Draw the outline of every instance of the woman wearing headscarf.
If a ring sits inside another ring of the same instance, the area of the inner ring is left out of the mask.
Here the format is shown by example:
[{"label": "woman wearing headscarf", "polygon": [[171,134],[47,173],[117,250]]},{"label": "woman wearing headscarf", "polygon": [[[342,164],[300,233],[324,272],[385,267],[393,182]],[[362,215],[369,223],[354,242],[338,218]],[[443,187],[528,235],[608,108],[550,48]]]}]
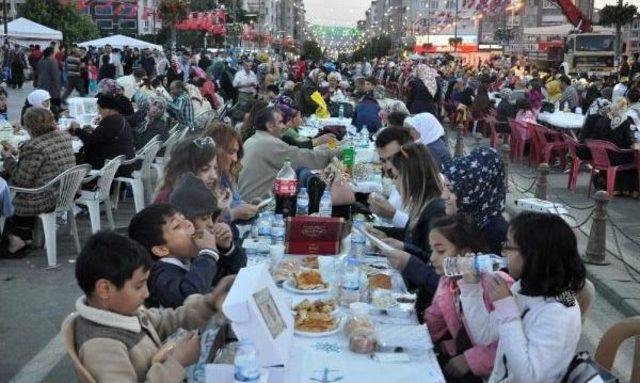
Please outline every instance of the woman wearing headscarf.
[{"label": "woman wearing headscarf", "polygon": [[404,125],[412,129],[412,136],[415,142],[421,143],[429,148],[432,154],[437,161],[439,165],[451,160],[450,152],[447,144],[445,138],[444,128],[435,116],[430,113],[421,113],[416,115],[408,117],[404,120]]},{"label": "woman wearing headscarf", "polygon": [[184,80],[183,68],[179,61],[177,56],[172,55],[170,61],[169,69],[168,69],[166,77],[167,77],[167,84],[171,84],[176,80]]},{"label": "woman wearing headscarf", "polygon": [[123,116],[130,116],[134,114],[134,110],[133,106],[131,102],[124,94],[124,88],[120,85],[113,79],[102,79],[98,84],[98,98],[100,95],[109,96],[115,103],[115,109]]},{"label": "woman wearing headscarf", "polygon": [[[39,107],[30,107],[24,115],[24,127],[32,138],[25,142],[20,149],[17,158],[6,148],[2,148],[1,155],[4,161],[4,168],[14,186],[26,188],[36,188],[41,187],[61,173],[75,165],[75,159],[72,146],[71,139],[67,134],[58,130],[53,115],[49,110]],[[7,219],[4,229],[0,249],[2,257],[11,257],[18,256],[17,252],[25,247],[32,238],[32,231],[34,227],[35,217],[39,214],[52,211],[55,207],[57,197],[53,189],[45,192],[34,194],[17,193],[13,201],[15,215]]]},{"label": "woman wearing headscarf", "polygon": [[508,224],[502,214],[505,210],[506,198],[503,163],[500,156],[495,149],[486,147],[474,150],[468,156],[460,157],[442,165],[442,173],[445,179],[442,197],[445,201],[447,214],[451,215],[461,212],[473,217],[481,231],[486,242],[493,253],[500,254],[501,250],[501,245],[506,239]]},{"label": "woman wearing headscarf", "polygon": [[127,119],[133,131],[134,145],[135,149],[139,149],[145,146],[156,135],[160,135],[160,140],[164,142],[168,138],[169,130],[164,116],[166,108],[166,101],[160,97],[147,97],[141,107],[131,118]]},{"label": "woman wearing headscarf", "polygon": [[438,118],[436,103],[439,97],[439,85],[437,79],[438,74],[435,69],[429,67],[425,64],[420,63],[416,67],[414,73],[414,77],[409,84],[409,91],[407,101],[407,106],[411,114],[417,114],[427,112],[432,114]]},{"label": "woman wearing headscarf", "polygon": [[284,96],[280,96],[276,101],[276,108],[283,117],[283,122],[288,128],[282,136],[282,141],[283,141],[290,145],[308,149],[312,149],[316,146],[326,144],[331,138],[335,139],[335,135],[331,134],[324,134],[316,138],[312,139],[302,136],[299,132],[299,126],[303,123],[300,111],[296,107],[294,102],[290,97]]},{"label": "woman wearing headscarf", "polygon": [[[72,125],[69,129],[69,133],[78,137],[83,142],[84,160],[91,165],[93,169],[99,169],[103,167],[106,161],[114,158],[120,155],[125,155],[126,160],[134,157],[134,150],[133,137],[128,124],[125,119],[118,111],[119,104],[116,98],[110,95],[100,94],[97,101],[99,114],[101,119],[95,130],[90,128],[82,129],[76,124]],[[128,165],[119,167],[116,177],[126,177],[130,176],[133,169],[133,165]]]},{"label": "woman wearing headscarf", "polygon": [[301,90],[302,92],[301,107],[301,111],[304,116],[308,116],[314,114],[318,108],[318,104],[312,100],[312,96],[315,92],[319,92],[320,90],[319,86],[322,82],[325,76],[324,72],[317,68],[311,71],[308,76],[305,80]]},{"label": "woman wearing headscarf", "polygon": [[50,110],[51,105],[51,97],[48,91],[41,89],[37,89],[28,94],[21,112],[21,125],[24,125],[24,115],[29,107],[34,107],[42,108]]},{"label": "woman wearing headscarf", "polygon": [[506,133],[510,132],[509,119],[515,119],[517,111],[513,102],[512,101],[512,90],[509,88],[504,88],[500,90],[500,101],[497,107],[496,114],[496,131],[499,133]]}]

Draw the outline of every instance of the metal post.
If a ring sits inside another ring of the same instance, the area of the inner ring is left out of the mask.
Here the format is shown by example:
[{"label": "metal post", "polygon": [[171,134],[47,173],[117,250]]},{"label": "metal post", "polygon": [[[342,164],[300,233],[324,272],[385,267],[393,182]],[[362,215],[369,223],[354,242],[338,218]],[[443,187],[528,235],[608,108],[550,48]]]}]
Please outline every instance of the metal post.
[{"label": "metal post", "polygon": [[456,0],[456,4],[454,22],[454,38],[456,39],[454,45],[454,52],[457,52],[457,48],[458,28],[458,18],[459,4],[459,0]]},{"label": "metal post", "polygon": [[7,4],[6,0],[3,0],[2,5],[3,12],[4,30],[5,39],[8,39],[8,25]]},{"label": "metal post", "polygon": [[542,163],[538,165],[538,175],[536,180],[536,184],[535,197],[542,200],[547,200],[547,189],[548,181],[547,179],[550,169],[549,165],[546,163]]},{"label": "metal post", "polygon": [[510,151],[511,149],[509,144],[502,144],[500,147],[502,158],[504,173],[505,192],[509,192],[509,179],[510,157]]},{"label": "metal post", "polygon": [[606,191],[597,191],[594,197],[596,205],[593,212],[592,221],[587,247],[585,254],[584,261],[586,263],[597,265],[607,265],[610,263],[605,260],[606,252],[606,207],[610,199],[610,197]]}]

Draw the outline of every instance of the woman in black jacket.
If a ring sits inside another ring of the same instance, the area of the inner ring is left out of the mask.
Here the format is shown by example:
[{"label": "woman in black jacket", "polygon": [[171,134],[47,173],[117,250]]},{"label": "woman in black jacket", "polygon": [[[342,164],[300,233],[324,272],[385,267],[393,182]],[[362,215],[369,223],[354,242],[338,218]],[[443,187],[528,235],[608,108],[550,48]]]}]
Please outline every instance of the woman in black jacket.
[{"label": "woman in black jacket", "polygon": [[[134,157],[134,143],[131,131],[124,117],[117,111],[118,105],[117,101],[114,97],[105,95],[99,95],[97,102],[101,119],[95,130],[90,128],[79,129],[77,124],[69,128],[69,133],[80,138],[83,142],[84,162],[90,164],[93,169],[99,169],[103,167],[106,161],[114,158],[120,155],[125,155],[126,159],[130,159]],[[118,177],[129,177],[134,169],[133,165],[129,165],[120,167],[116,175]]]},{"label": "woman in black jacket", "polygon": [[437,79],[437,72],[433,69],[424,64],[418,64],[415,70],[415,78],[410,81],[409,86],[409,92],[406,104],[411,114],[417,114],[426,112],[432,114],[438,118],[439,114],[437,111],[437,102],[439,98],[440,88]]}]

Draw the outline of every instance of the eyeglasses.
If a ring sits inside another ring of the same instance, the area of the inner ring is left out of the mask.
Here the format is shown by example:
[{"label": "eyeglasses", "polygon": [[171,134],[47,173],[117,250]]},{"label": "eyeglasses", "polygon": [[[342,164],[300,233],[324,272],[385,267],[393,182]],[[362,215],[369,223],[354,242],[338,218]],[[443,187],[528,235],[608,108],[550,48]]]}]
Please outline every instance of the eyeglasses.
[{"label": "eyeglasses", "polygon": [[203,137],[197,138],[192,141],[195,146],[199,149],[203,149],[214,148],[216,147],[216,144],[213,138],[209,136],[205,136],[207,137]]}]

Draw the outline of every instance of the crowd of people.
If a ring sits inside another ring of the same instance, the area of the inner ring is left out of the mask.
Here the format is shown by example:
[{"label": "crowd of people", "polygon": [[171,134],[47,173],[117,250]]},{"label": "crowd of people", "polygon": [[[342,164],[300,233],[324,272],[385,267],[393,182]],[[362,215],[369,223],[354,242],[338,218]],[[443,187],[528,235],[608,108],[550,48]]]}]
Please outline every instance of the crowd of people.
[{"label": "crowd of people", "polygon": [[[438,57],[417,61],[389,57],[352,63],[275,58],[262,54],[237,57],[232,54],[182,51],[172,56],[149,50],[71,47],[69,53],[53,44],[32,60],[36,46],[27,57],[34,70],[34,91],[27,97],[21,124],[32,138],[18,150],[3,143],[4,170],[13,185],[38,188],[79,161],[99,170],[107,160],[122,155],[130,159],[155,136],[166,141],[174,124],[185,134],[170,154],[152,204],[131,218],[127,237],[105,232],[91,236],[76,261],[76,278],[85,295],[76,302],[75,326],[69,330],[75,341],[75,368],[98,381],[180,381],[199,354],[197,335],[180,342],[169,352],[160,348],[161,341],[178,328],[196,329],[217,313],[235,275],[248,262],[237,227],[256,217],[259,203],[271,193],[277,173],[287,159],[295,170],[322,169],[342,154],[340,130],[325,129],[313,139],[302,136],[298,128],[317,117],[344,117],[376,147],[384,176],[394,184],[389,196],[369,195],[365,210],[390,221],[393,227],[371,228],[371,232],[393,248],[382,253],[399,272],[410,290],[417,292],[416,312],[419,321],[427,323],[448,382],[561,382],[574,356],[581,332],[581,319],[587,309],[579,301],[586,277],[573,230],[559,216],[526,212],[507,222],[505,215],[506,195],[502,157],[492,148],[479,148],[460,158],[451,158],[444,126],[470,122],[480,131],[482,117],[495,113],[500,131],[509,132],[509,119],[535,121],[536,115],[555,103],[589,116],[579,139],[597,138],[611,141],[626,149],[634,143],[631,125],[640,126],[640,81],[637,70],[626,77],[600,79],[579,75],[574,78],[553,70],[544,72],[523,59],[492,58],[472,65],[460,59]],[[15,198],[16,214],[5,223],[2,246],[4,257],[16,257],[29,250],[34,215],[52,210],[56,199],[51,191]],[[444,276],[444,258],[491,252],[507,259],[508,267],[501,272],[457,278]],[[75,91],[80,95],[96,94],[100,120],[94,129],[73,124],[66,132],[56,128],[55,116],[64,110],[66,98]],[[83,141],[83,151],[74,159],[72,135]],[[198,119],[208,112],[227,113],[227,118]],[[120,168],[119,175],[131,174],[136,164]],[[496,93],[500,102],[494,103],[488,93]]]}]

